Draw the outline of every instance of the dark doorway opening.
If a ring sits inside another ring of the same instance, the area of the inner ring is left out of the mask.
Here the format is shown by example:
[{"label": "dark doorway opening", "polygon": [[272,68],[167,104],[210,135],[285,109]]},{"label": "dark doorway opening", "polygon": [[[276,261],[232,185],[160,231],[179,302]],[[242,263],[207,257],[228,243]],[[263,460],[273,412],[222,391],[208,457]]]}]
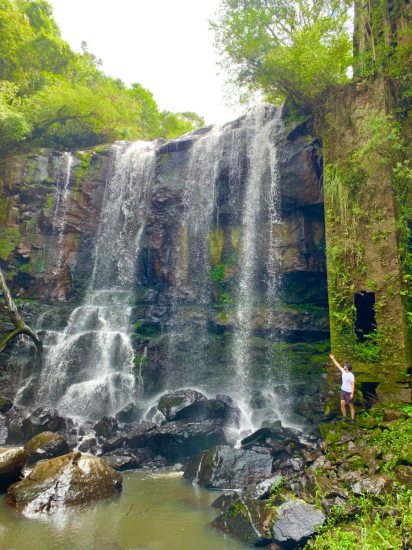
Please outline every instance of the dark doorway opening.
[{"label": "dark doorway opening", "polygon": [[379,384],[374,382],[362,382],[360,386],[360,389],[364,398],[366,402],[366,407],[369,408],[376,404],[378,401],[378,395],[377,397],[376,389]]},{"label": "dark doorway opening", "polygon": [[355,331],[359,342],[363,342],[366,340],[366,336],[376,332],[376,327],[375,312],[374,308],[375,304],[375,294],[372,292],[361,291],[363,292],[355,293],[354,302],[356,309],[356,314]]}]

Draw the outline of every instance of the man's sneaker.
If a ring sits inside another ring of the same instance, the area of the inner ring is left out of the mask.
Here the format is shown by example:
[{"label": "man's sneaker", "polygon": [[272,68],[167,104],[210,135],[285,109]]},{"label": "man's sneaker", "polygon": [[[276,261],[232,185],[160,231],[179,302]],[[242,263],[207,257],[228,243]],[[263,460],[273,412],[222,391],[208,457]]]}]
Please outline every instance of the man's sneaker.
[{"label": "man's sneaker", "polygon": [[353,419],[352,418],[349,422],[352,424],[355,424],[355,420]]}]

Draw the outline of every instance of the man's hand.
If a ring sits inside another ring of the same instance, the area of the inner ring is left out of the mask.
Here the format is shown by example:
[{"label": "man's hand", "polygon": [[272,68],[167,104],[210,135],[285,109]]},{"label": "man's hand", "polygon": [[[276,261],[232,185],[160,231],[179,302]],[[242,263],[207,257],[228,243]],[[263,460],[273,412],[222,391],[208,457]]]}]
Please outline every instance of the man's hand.
[{"label": "man's hand", "polygon": [[329,358],[333,361],[335,358],[333,354],[329,354]]}]

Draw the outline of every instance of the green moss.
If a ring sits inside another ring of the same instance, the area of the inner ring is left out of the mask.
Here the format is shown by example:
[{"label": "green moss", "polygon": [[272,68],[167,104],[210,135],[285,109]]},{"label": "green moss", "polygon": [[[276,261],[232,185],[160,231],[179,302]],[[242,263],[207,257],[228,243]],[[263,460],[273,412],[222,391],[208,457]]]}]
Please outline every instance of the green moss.
[{"label": "green moss", "polygon": [[80,183],[88,179],[89,173],[92,154],[90,151],[82,151],[75,154],[79,158],[79,162],[75,179],[75,188],[77,191],[80,187]]},{"label": "green moss", "polygon": [[208,235],[210,257],[213,267],[217,266],[220,262],[223,250],[224,244],[224,231],[220,228],[216,228]]},{"label": "green moss", "polygon": [[9,256],[14,250],[20,241],[21,237],[19,228],[13,227],[5,227],[0,230],[0,258],[6,261]]}]

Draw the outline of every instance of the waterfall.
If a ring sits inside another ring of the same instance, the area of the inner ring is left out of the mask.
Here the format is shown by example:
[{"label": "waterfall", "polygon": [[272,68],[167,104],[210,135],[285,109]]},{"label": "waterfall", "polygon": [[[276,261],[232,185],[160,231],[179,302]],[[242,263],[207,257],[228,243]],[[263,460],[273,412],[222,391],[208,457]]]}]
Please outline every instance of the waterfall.
[{"label": "waterfall", "polygon": [[70,185],[71,171],[73,160],[71,153],[65,152],[58,160],[58,175],[57,186],[54,203],[52,224],[53,230],[57,236],[57,245],[58,255],[54,275],[58,275],[62,267],[63,253],[63,240],[67,219],[67,213],[70,197]]},{"label": "waterfall", "polygon": [[[279,262],[273,230],[274,225],[280,223],[280,202],[278,165],[278,151],[275,137],[282,125],[280,108],[262,105],[248,112],[245,123],[247,129],[246,144],[246,153],[248,165],[242,209],[240,242],[238,286],[236,298],[235,329],[232,347],[232,359],[234,365],[238,397],[246,412],[246,418],[251,419],[250,394],[253,384],[254,359],[251,352],[252,340],[259,308],[262,307],[265,315],[273,315],[273,306],[278,299],[279,283]],[[267,282],[261,280],[262,274],[266,274]],[[267,385],[272,381],[268,372]]]},{"label": "waterfall", "polygon": [[[174,268],[175,278],[173,296],[173,312],[168,327],[168,351],[169,361],[174,362],[173,367],[166,374],[165,384],[167,388],[177,388],[186,385],[202,385],[205,374],[205,361],[207,353],[208,335],[206,321],[211,303],[211,291],[209,245],[215,207],[216,182],[222,155],[222,147],[224,133],[221,127],[215,127],[208,134],[199,136],[192,146],[186,168],[183,174],[183,210],[180,222],[180,241],[177,251]],[[197,369],[190,369],[178,354],[188,343],[192,349],[191,354]]]},{"label": "waterfall", "polygon": [[130,145],[121,143],[114,146],[112,166],[107,181],[95,249],[91,281],[83,303],[72,312],[63,332],[51,331],[46,332],[45,346],[46,358],[40,381],[39,403],[55,405],[62,413],[89,418],[98,418],[105,414],[113,414],[135,398],[134,355],[129,336],[129,321],[134,298],[133,287],[135,276],[135,264],[144,225],[148,191],[153,180],[154,162],[154,145],[146,142],[138,142]]}]

